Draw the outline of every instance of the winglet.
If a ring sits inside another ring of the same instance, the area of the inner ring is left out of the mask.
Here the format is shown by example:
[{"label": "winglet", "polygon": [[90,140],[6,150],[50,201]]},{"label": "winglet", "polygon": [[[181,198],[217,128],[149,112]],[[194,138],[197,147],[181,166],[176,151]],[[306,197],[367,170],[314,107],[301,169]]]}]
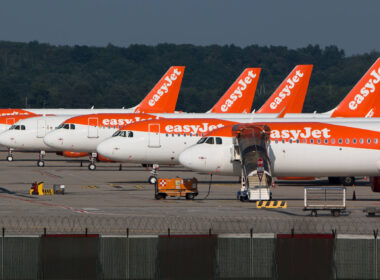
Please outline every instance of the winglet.
[{"label": "winglet", "polygon": [[230,87],[226,92],[213,107],[209,112],[216,113],[249,113],[251,109],[261,69],[262,68],[246,68],[234,83]]},{"label": "winglet", "polygon": [[256,113],[279,113],[283,114],[288,113],[301,113],[303,106],[313,66],[314,65],[297,65],[265,103]]},{"label": "winglet", "polygon": [[149,93],[140,104],[135,107],[135,113],[174,113],[182,80],[185,68],[184,66],[172,66],[165,74]]},{"label": "winglet", "polygon": [[375,104],[376,96],[380,95],[380,57],[376,61],[348,94],[342,101],[333,111],[330,117],[366,117],[368,113],[370,113],[372,108]]}]

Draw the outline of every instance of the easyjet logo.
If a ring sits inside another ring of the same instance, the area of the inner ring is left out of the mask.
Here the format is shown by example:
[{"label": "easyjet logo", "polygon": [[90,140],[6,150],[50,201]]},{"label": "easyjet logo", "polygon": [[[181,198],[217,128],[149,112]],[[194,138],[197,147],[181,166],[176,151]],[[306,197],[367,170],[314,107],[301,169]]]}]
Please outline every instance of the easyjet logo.
[{"label": "easyjet logo", "polygon": [[20,113],[16,111],[11,112],[13,113],[1,113],[1,116],[6,116],[21,115],[29,115],[29,113],[27,112]]},{"label": "easyjet logo", "polygon": [[376,89],[376,85],[379,83],[380,79],[380,68],[378,68],[378,71],[374,70],[370,73],[370,77],[372,76],[375,79],[370,78],[369,81],[361,88],[360,93],[359,93],[354,96],[354,100],[349,103],[349,108],[352,110],[356,110],[359,104],[361,104],[369,93],[373,93]]},{"label": "easyjet logo", "polygon": [[181,71],[180,71],[176,68],[175,67],[173,73],[166,76],[165,76],[163,84],[157,91],[153,96],[148,102],[149,106],[153,107],[156,103],[161,97],[163,95],[168,92],[173,83],[182,73]]},{"label": "easyjet logo", "polygon": [[270,108],[274,110],[275,109],[279,106],[286,97],[291,95],[292,93],[291,89],[295,88],[294,87],[300,80],[304,75],[300,70],[297,70],[295,75],[291,78],[289,78],[286,82],[286,84],[279,94],[270,105]]},{"label": "easyjet logo", "polygon": [[104,119],[102,120],[102,124],[105,126],[121,126],[129,124],[143,120],[148,120],[153,118],[149,118],[133,117],[135,118],[125,119]]},{"label": "easyjet logo", "polygon": [[197,133],[204,133],[209,132],[218,128],[220,128],[224,126],[223,124],[211,125],[208,123],[203,123],[200,125],[167,125],[164,130],[168,133],[192,133],[196,134]]},{"label": "easyjet logo", "polygon": [[252,83],[253,79],[255,79],[257,75],[258,74],[254,74],[252,70],[250,70],[245,78],[240,79],[237,84],[237,87],[221,107],[221,111],[223,112],[227,112],[229,108],[233,105],[235,101],[243,96],[243,92],[247,89],[248,85]]},{"label": "easyjet logo", "polygon": [[278,138],[284,139],[291,138],[295,140],[296,139],[304,138],[304,139],[312,137],[313,138],[330,138],[331,136],[330,134],[331,130],[327,128],[319,129],[313,129],[310,127],[304,127],[303,129],[293,130],[272,130],[271,133],[270,137],[273,139],[280,139]]}]

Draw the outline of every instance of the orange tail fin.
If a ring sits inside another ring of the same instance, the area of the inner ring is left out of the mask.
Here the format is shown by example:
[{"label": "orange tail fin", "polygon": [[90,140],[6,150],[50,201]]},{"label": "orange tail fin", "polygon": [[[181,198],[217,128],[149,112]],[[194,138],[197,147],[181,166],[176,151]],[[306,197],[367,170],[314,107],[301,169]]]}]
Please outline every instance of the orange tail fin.
[{"label": "orange tail fin", "polygon": [[301,113],[303,106],[309,82],[313,66],[314,65],[297,65],[281,84],[271,96],[265,103],[256,113],[279,113],[283,114],[288,113]]},{"label": "orange tail fin", "polygon": [[380,93],[380,57],[376,61],[348,94],[342,101],[334,110],[331,117],[365,117],[369,114],[371,114],[371,110],[375,106],[376,108],[376,98]]},{"label": "orange tail fin", "polygon": [[140,104],[136,106],[135,111],[137,113],[174,113],[182,80],[185,68],[184,66],[172,66],[149,93]]},{"label": "orange tail fin", "polygon": [[262,68],[246,68],[238,78],[231,86],[226,92],[219,100],[209,112],[216,113],[250,113],[259,77]]}]

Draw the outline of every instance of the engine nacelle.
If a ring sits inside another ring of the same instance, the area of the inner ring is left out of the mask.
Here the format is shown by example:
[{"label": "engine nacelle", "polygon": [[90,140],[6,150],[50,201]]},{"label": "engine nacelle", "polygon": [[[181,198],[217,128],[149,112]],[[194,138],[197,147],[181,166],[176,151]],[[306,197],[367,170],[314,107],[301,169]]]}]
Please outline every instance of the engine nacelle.
[{"label": "engine nacelle", "polygon": [[371,188],[373,192],[380,192],[380,177],[378,176],[373,176],[375,177],[370,177]]},{"label": "engine nacelle", "polygon": [[73,158],[87,157],[89,155],[88,153],[74,152],[66,151],[62,151],[64,152],[58,152],[55,154],[60,155],[64,157]]},{"label": "engine nacelle", "polygon": [[97,161],[102,162],[116,162],[105,157],[98,154],[97,157]]}]

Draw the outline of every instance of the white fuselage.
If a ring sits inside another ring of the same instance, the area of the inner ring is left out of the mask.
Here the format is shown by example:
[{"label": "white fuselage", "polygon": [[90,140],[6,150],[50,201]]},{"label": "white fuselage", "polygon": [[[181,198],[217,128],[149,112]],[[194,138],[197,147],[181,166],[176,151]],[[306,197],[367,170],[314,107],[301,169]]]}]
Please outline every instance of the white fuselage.
[{"label": "white fuselage", "polygon": [[67,119],[73,117],[70,115],[63,115],[61,116],[43,116],[33,117],[26,119],[21,120],[16,123],[9,129],[0,134],[0,144],[9,148],[22,151],[57,151],[47,146],[43,141],[46,134],[52,131],[58,127],[61,123]]},{"label": "white fuselage", "polygon": [[[231,137],[222,137],[223,145],[199,144],[193,145],[201,138],[198,137],[174,133],[159,133],[154,135],[144,131],[133,131],[133,137],[112,137],[99,144],[97,150],[102,155],[113,160],[139,163],[180,164],[197,171],[228,175],[241,175],[240,162],[233,160],[233,146]],[[373,148],[363,147],[358,143],[351,146],[339,145],[337,137],[336,143],[324,145],[323,133],[314,134],[322,140],[321,144],[313,143],[306,144],[286,141],[270,141],[269,152],[274,176],[380,176],[380,144]],[[360,135],[354,135],[350,132],[350,128],[365,129],[379,134],[375,138],[371,138],[372,143],[380,141],[380,119],[322,119],[314,120],[292,120],[292,123],[324,123],[348,130],[346,134],[342,136],[343,141],[349,140],[352,144],[354,138],[359,142]],[[285,120],[267,120],[273,123],[288,122]]]}]

